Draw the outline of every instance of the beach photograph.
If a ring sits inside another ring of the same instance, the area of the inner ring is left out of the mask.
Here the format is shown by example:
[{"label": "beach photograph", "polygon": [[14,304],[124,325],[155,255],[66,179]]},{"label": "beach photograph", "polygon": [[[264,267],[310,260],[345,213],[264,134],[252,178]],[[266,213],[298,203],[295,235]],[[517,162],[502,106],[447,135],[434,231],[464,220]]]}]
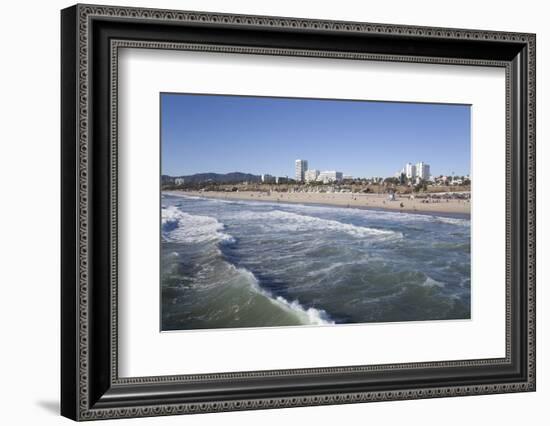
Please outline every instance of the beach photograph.
[{"label": "beach photograph", "polygon": [[298,326],[334,326],[351,324],[463,320],[471,319],[471,105],[449,104],[173,93],[160,93],[160,257],[161,331]]}]

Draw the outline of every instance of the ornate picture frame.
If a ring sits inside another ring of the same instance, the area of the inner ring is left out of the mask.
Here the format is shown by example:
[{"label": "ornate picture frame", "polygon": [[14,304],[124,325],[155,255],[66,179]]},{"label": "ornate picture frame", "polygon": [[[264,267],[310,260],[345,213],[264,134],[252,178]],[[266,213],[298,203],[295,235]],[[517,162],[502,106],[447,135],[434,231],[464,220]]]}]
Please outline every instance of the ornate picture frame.
[{"label": "ornate picture frame", "polygon": [[[62,339],[61,414],[74,420],[86,420],[257,409],[531,391],[535,390],[535,34],[361,23],[88,5],[77,5],[61,11],[62,91],[62,153],[62,230],[61,335]],[[280,56],[500,67],[506,71],[506,230],[506,356],[502,358],[367,365],[147,377],[119,377],[117,305],[118,219],[117,128],[118,51],[123,48],[202,51]]]}]

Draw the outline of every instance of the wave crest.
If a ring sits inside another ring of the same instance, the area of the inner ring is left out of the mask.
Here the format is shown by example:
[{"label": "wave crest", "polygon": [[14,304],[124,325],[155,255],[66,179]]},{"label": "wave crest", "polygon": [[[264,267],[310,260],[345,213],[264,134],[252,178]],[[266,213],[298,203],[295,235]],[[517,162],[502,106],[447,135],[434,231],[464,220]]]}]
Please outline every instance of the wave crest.
[{"label": "wave crest", "polygon": [[403,234],[399,232],[355,225],[342,222],[336,220],[319,218],[317,217],[279,210],[265,212],[245,212],[239,213],[239,218],[247,220],[260,220],[264,226],[276,228],[278,230],[295,232],[300,231],[307,231],[326,230],[342,232],[357,238],[376,237],[380,239],[399,239],[403,238]]},{"label": "wave crest", "polygon": [[426,278],[424,282],[423,281],[422,286],[427,287],[438,287],[440,288],[445,287],[445,284],[434,279],[428,276],[426,276]]},{"label": "wave crest", "polygon": [[298,300],[290,301],[281,296],[275,296],[267,290],[263,289],[255,275],[247,269],[231,265],[238,273],[245,277],[253,290],[265,297],[272,303],[276,305],[280,308],[298,317],[302,323],[312,325],[331,325],[335,323],[323,309],[309,308],[304,307]]},{"label": "wave crest", "polygon": [[162,208],[162,236],[165,241],[170,241],[186,243],[198,243],[211,242],[230,243],[235,242],[235,238],[224,232],[225,226],[214,218],[209,216],[193,215],[183,212],[173,205],[166,208]]},{"label": "wave crest", "polygon": [[456,225],[459,226],[469,226],[470,224],[470,220],[458,218],[446,217],[441,216],[437,216],[436,218],[438,222],[446,224]]}]

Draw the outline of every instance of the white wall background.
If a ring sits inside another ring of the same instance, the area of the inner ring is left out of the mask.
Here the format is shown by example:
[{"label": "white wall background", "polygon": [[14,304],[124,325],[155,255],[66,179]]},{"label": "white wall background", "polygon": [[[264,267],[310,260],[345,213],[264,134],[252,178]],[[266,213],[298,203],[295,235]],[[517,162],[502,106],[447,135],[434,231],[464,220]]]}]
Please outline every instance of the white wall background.
[{"label": "white wall background", "polygon": [[[59,178],[59,31],[59,10],[73,3],[56,0],[12,2],[2,4],[0,88],[0,254],[0,395],[2,424],[69,424],[68,420],[58,416],[59,392]],[[536,393],[395,402],[202,415],[179,417],[109,421],[101,424],[174,424],[203,425],[226,424],[253,425],[304,424],[329,425],[349,423],[428,425],[472,425],[483,421],[501,425],[540,424],[547,422],[550,397],[550,314],[550,293],[546,287],[550,277],[550,238],[548,222],[550,203],[544,197],[545,164],[550,160],[550,150],[547,141],[550,126],[544,118],[550,114],[548,83],[550,72],[550,34],[544,2],[535,0],[513,1],[506,0],[445,2],[428,0],[371,2],[344,0],[326,2],[318,0],[268,0],[263,2],[247,0],[131,0],[110,1],[104,0],[102,4],[110,4],[195,10],[436,26],[533,32],[537,33],[538,153],[538,307],[538,389]]]}]

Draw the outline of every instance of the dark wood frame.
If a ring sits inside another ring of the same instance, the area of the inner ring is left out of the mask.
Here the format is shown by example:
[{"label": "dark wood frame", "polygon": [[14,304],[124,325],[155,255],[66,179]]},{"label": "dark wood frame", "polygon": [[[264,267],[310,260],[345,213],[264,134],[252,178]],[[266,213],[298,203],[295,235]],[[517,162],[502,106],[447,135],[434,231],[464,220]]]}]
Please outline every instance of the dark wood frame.
[{"label": "dark wood frame", "polygon": [[[61,16],[62,179],[61,388],[61,413],[71,419],[80,420],[236,410],[497,393],[535,390],[535,36],[530,34],[252,16],[81,5],[63,9]],[[117,216],[117,176],[116,127],[117,49],[121,47],[209,50],[248,54],[315,56],[356,60],[382,60],[505,67],[507,77],[507,186],[506,267],[507,289],[507,348],[506,358],[423,363],[333,367],[313,369],[211,374],[207,375],[119,378],[117,364]]]}]

